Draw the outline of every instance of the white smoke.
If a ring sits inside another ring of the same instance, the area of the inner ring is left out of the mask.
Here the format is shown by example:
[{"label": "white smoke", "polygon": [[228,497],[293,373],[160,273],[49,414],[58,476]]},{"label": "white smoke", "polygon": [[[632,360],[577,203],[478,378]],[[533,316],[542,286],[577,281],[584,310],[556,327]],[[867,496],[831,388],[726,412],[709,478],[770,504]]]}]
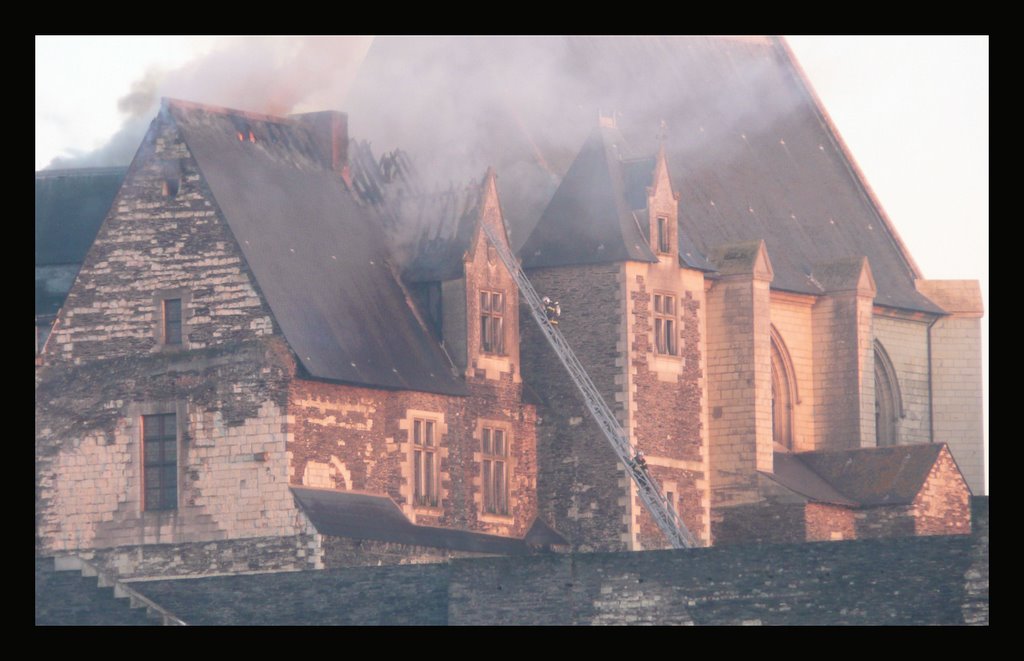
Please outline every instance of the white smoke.
[{"label": "white smoke", "polygon": [[168,70],[150,69],[116,103],[124,118],[123,124],[103,146],[93,151],[55,158],[46,169],[62,168],[127,165],[137,149],[162,97],[181,98],[189,101],[278,115],[324,109],[340,109],[371,39],[367,37],[248,37],[222,39],[213,49],[177,68]]}]

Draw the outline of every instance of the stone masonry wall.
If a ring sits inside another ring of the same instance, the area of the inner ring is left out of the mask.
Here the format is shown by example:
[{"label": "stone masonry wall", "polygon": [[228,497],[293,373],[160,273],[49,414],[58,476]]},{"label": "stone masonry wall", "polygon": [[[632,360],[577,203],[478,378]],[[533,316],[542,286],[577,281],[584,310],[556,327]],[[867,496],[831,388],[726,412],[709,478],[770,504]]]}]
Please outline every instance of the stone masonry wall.
[{"label": "stone masonry wall", "polygon": [[987,612],[987,584],[977,590],[966,576],[983,576],[979,558],[987,558],[987,539],[967,536],[936,537],[773,545],[751,545],[625,554],[579,554],[508,559],[465,560],[453,563],[449,601],[449,624],[711,624],[715,625],[964,624],[965,613]]},{"label": "stone masonry wall", "polygon": [[857,440],[858,447],[876,447],[875,386],[874,364],[875,360],[873,332],[873,293],[866,295],[859,293],[856,300],[856,343],[855,348],[857,355],[857,396],[858,427]]},{"label": "stone masonry wall", "polygon": [[489,557],[484,554],[429,547],[369,540],[360,540],[330,536],[324,536],[322,542],[324,569],[332,569],[346,567],[444,563],[452,559],[478,557]]},{"label": "stone masonry wall", "polygon": [[[532,405],[521,404],[521,384],[513,383],[509,373],[497,381],[471,379],[469,398],[408,391],[388,392],[296,378],[290,392],[289,410],[295,419],[289,449],[291,460],[289,471],[291,484],[388,494],[414,523],[523,537],[536,516],[536,412]],[[485,422],[490,426],[507,430],[510,448],[509,469],[510,514],[506,516],[482,513],[482,487],[481,428]],[[412,442],[412,419],[435,420],[436,438],[439,447],[440,507],[416,506],[413,501]]]},{"label": "stone masonry wall", "polygon": [[927,320],[904,319],[889,315],[875,314],[873,322],[874,338],[881,343],[890,359],[895,370],[903,406],[903,417],[897,417],[897,440],[899,444],[930,443],[928,351]]},{"label": "stone masonry wall", "polygon": [[[252,339],[275,333],[275,325],[228,227],[218,211],[198,169],[173,124],[158,118],[146,137],[70,291],[47,344],[44,360],[49,364],[85,362],[110,358],[197,349]],[[182,299],[182,347],[166,346],[160,343],[161,295]],[[164,182],[170,178],[181,183],[176,196],[164,196]]]},{"label": "stone masonry wall", "polygon": [[805,505],[806,541],[826,541],[858,539],[855,511],[849,508],[819,503],[809,503]]},{"label": "stone masonry wall", "polygon": [[291,536],[254,537],[174,544],[156,544],[85,550],[79,554],[102,570],[108,571],[122,579],[147,580],[164,577],[179,578],[238,573],[284,571],[319,570],[323,568],[320,536],[309,526],[307,531]]},{"label": "stone masonry wall", "polygon": [[796,398],[792,403],[792,418],[793,452],[811,451],[815,446],[814,427],[814,376],[813,367],[814,347],[812,313],[813,298],[772,291],[771,308],[771,322],[783,340],[791,361],[796,382],[794,386]]},{"label": "stone masonry wall", "polygon": [[[815,389],[814,394],[816,450],[840,450],[860,447],[861,421],[860,407],[861,379],[857,326],[859,315],[857,296],[852,293],[821,296],[813,309],[813,317],[815,341],[814,356]],[[872,399],[871,410],[873,419],[874,404]],[[872,420],[871,431],[873,436],[874,425]],[[873,365],[871,376],[873,384]]]},{"label": "stone masonry wall", "polygon": [[933,402],[935,415],[934,424],[934,441],[947,443],[974,495],[985,494],[985,454],[983,430],[981,345],[980,316],[955,316],[941,318],[932,328]]},{"label": "stone masonry wall", "polygon": [[[68,296],[36,376],[37,537],[42,550],[56,552],[138,545],[163,549],[230,539],[289,538],[282,545],[300,549],[307,525],[287,486],[287,384],[296,369],[293,357],[280,335],[236,244],[174,124],[161,115],[152,125]],[[142,421],[144,415],[176,413],[177,508],[143,510]],[[162,297],[182,300],[182,345],[163,343]],[[293,549],[280,565],[306,566]]]},{"label": "stone masonry wall", "polygon": [[[242,344],[173,355],[155,354],[134,360],[112,359],[79,366],[47,366],[36,392],[37,516],[39,543],[50,552],[131,545],[175,544],[236,538],[298,535],[305,527],[288,487],[286,445],[288,422],[285,415],[286,385],[295,364],[281,339],[267,338]],[[175,412],[178,425],[178,509],[147,511],[143,509],[141,458],[142,415]]]},{"label": "stone masonry wall", "polygon": [[[538,499],[541,515],[569,540],[574,549],[626,549],[629,537],[626,517],[627,477],[612,448],[592,419],[572,381],[534,322],[524,313],[520,330],[523,380],[542,400],[537,412],[542,420],[538,428]],[[625,415],[622,379],[625,369],[621,343],[625,335],[622,312],[624,308],[621,266],[615,264],[537,269],[527,274],[539,294],[560,301],[562,310],[561,331],[607,403],[622,421]]]},{"label": "stone masonry wall", "polygon": [[[290,480],[292,484],[387,494],[394,499],[413,523],[523,537],[537,515],[536,407],[522,402],[522,386],[519,366],[518,289],[499,258],[489,249],[485,234],[480,231],[465,263],[465,277],[444,288],[445,332],[456,338],[449,350],[466,352],[452,357],[458,365],[465,367],[469,397],[457,397],[411,391],[389,392],[297,378],[291,387],[289,411],[296,417],[291,446]],[[483,428],[504,430],[509,447],[508,466],[508,514],[484,512],[483,490]],[[438,448],[439,506],[415,504],[412,436],[414,419],[433,420]],[[484,353],[481,347],[479,297],[481,291],[504,293],[503,327],[504,351],[499,354]],[[488,180],[481,219],[500,228],[500,212],[495,191]],[[416,549],[408,551],[410,559],[424,554]]]},{"label": "stone masonry wall", "polygon": [[948,447],[944,447],[914,501],[911,512],[915,522],[915,535],[944,535],[960,533],[969,533],[971,525],[970,493],[950,452]]},{"label": "stone masonry wall", "polygon": [[762,502],[731,507],[716,510],[712,523],[714,546],[759,543],[792,543],[804,540],[808,533],[808,523],[805,518],[805,505],[801,503]]},{"label": "stone masonry wall", "polygon": [[987,503],[975,498],[975,534],[771,545],[754,544],[689,550],[583,554],[542,554],[513,558],[475,558],[415,566],[389,566],[133,583],[133,587],[191,624],[505,625],[667,624],[728,625],[929,625],[988,624],[988,546]]},{"label": "stone masonry wall", "polygon": [[[749,276],[733,276],[716,282],[707,293],[707,369],[712,509],[752,502],[758,498],[756,471],[760,469],[770,472],[772,448],[769,313],[770,302],[767,282],[753,279]],[[761,456],[763,449],[769,453],[767,459]]]},{"label": "stone masonry wall", "polygon": [[[703,278],[695,272],[685,279],[676,265],[653,265],[630,263],[625,266],[629,293],[629,364],[630,404],[629,429],[633,443],[644,450],[650,472],[666,492],[671,492],[677,510],[692,535],[707,542],[709,538],[709,488],[703,388]],[[677,355],[660,355],[654,352],[653,292],[671,295],[675,298]],[[639,549],[667,548],[668,542],[635,493],[632,508],[637,517],[634,527],[638,534]]]}]

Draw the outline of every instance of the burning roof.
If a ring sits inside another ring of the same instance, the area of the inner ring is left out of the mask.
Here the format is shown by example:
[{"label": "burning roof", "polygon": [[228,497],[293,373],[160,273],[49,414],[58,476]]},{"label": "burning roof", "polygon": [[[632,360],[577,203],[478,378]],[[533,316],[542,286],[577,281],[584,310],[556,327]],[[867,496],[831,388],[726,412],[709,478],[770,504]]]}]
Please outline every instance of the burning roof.
[{"label": "burning roof", "polygon": [[362,203],[342,181],[341,175],[325,164],[309,123],[168,100],[163,111],[177,124],[287,341],[310,376],[341,382],[462,395],[466,386],[456,378],[437,344],[417,322],[393,271],[377,208]]}]

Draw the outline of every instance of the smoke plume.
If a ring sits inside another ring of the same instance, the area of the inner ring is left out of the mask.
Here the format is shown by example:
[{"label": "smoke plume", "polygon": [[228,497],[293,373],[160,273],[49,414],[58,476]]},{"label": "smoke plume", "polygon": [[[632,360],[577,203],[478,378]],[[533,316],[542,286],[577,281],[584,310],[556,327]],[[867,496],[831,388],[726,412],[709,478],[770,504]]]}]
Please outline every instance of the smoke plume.
[{"label": "smoke plume", "polygon": [[132,84],[130,90],[116,102],[118,109],[124,116],[123,124],[104,146],[91,152],[55,158],[46,169],[127,165],[136,151],[149,124],[157,111],[161,97],[179,98],[191,101],[277,115],[325,109],[340,109],[371,39],[363,37],[332,37],[268,38],[226,38],[211,51],[173,70],[152,69]]}]

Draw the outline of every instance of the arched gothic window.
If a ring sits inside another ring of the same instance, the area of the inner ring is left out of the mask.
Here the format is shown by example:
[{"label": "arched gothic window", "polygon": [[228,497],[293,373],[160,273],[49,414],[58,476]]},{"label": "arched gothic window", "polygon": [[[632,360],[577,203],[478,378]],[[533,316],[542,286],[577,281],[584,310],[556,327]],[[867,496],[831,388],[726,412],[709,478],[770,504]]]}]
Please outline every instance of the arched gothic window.
[{"label": "arched gothic window", "polygon": [[793,450],[793,407],[798,401],[795,376],[788,350],[778,331],[772,326],[770,330],[771,334],[772,411],[773,442],[790,450]]},{"label": "arched gothic window", "polygon": [[876,443],[879,447],[898,444],[898,419],[904,416],[900,390],[895,369],[882,344],[876,340],[874,346],[875,403]]}]

